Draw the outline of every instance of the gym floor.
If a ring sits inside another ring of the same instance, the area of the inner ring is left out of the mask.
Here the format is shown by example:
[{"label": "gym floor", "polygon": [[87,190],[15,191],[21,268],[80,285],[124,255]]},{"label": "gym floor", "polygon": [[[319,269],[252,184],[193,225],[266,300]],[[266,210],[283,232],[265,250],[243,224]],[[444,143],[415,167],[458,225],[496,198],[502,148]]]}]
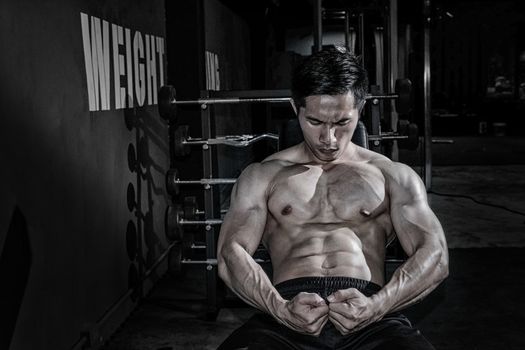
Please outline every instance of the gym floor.
[{"label": "gym floor", "polygon": [[[525,279],[525,195],[525,139],[517,137],[455,137],[453,145],[437,145],[433,148],[434,160],[432,186],[429,201],[445,229],[450,250],[450,277],[422,302],[404,312],[438,349],[454,350],[459,349],[525,349],[523,333],[525,326]],[[109,350],[132,349],[148,350],[189,349],[214,349],[237,327],[250,317],[252,310],[242,306],[221,309],[216,321],[205,321],[205,284],[202,265],[189,268],[183,278],[175,279],[168,275],[160,281],[149,296],[144,299],[120,329],[102,349]],[[399,157],[419,171],[414,153],[402,152]]]}]

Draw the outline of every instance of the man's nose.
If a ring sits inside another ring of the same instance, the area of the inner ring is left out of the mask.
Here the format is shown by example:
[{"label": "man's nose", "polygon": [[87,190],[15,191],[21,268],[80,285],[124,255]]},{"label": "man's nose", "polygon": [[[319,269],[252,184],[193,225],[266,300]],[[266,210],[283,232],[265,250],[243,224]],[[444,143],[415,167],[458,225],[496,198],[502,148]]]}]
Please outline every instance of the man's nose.
[{"label": "man's nose", "polygon": [[328,145],[330,145],[336,141],[335,130],[335,128],[330,126],[331,125],[326,125],[322,127],[321,133],[319,139],[321,143]]}]

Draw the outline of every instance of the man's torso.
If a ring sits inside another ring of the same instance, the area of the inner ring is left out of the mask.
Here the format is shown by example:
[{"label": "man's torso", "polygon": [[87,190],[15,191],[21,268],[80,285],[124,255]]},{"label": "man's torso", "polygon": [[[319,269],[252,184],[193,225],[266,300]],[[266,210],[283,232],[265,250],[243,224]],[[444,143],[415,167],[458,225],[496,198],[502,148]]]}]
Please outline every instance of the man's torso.
[{"label": "man's torso", "polygon": [[293,278],[311,276],[347,276],[371,281],[380,285],[384,284],[384,257],[387,238],[393,231],[389,213],[389,202],[385,177],[380,169],[372,160],[371,151],[360,150],[361,157],[355,161],[332,164],[302,164],[291,161],[282,162],[269,185],[268,192],[268,215],[263,240],[272,258],[274,284]]}]

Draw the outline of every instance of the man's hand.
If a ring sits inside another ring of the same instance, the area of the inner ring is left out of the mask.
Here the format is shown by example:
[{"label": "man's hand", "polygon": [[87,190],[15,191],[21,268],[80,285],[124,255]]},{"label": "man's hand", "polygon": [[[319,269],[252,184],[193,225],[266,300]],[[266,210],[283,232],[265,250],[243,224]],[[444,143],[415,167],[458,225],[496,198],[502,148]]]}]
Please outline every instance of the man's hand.
[{"label": "man's hand", "polygon": [[279,318],[283,324],[296,331],[308,335],[319,336],[324,326],[328,320],[328,315],[329,309],[325,301],[318,294],[302,292],[298,294],[292,299],[286,302],[284,311]]},{"label": "man's hand", "polygon": [[329,319],[343,336],[355,332],[380,319],[382,316],[377,309],[372,298],[367,297],[355,288],[340,290],[334,293],[327,298],[329,302]]}]

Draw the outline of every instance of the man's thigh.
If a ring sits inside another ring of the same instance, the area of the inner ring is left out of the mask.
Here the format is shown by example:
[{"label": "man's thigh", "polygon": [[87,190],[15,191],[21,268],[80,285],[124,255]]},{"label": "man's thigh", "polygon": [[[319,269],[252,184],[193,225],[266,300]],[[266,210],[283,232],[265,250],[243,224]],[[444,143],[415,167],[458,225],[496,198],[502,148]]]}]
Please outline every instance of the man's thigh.
[{"label": "man's thigh", "polygon": [[301,334],[290,329],[276,322],[271,316],[261,313],[257,313],[241,327],[232,333],[221,345],[218,350],[234,350],[246,348],[250,350],[270,349],[281,350],[310,350],[325,349],[322,337],[318,337]]},{"label": "man's thigh", "polygon": [[410,350],[436,350],[418,330],[412,327],[408,319],[401,315],[388,317],[356,333],[346,336],[341,335],[332,324],[327,324],[319,337],[310,336],[297,333],[279,324],[266,314],[258,313],[251,318],[245,325],[233,332],[227,340],[217,350],[230,350],[246,348],[250,350],[268,349],[283,350],[305,350],[322,349],[357,350],[377,350],[386,349],[393,350],[397,349]]},{"label": "man's thigh", "polygon": [[400,349],[405,350],[436,350],[425,337],[424,337],[418,329],[413,327],[406,317],[402,316],[388,317],[366,328],[353,338],[349,338],[347,342],[342,342],[338,348],[340,350],[381,350],[385,349],[392,350]]}]

